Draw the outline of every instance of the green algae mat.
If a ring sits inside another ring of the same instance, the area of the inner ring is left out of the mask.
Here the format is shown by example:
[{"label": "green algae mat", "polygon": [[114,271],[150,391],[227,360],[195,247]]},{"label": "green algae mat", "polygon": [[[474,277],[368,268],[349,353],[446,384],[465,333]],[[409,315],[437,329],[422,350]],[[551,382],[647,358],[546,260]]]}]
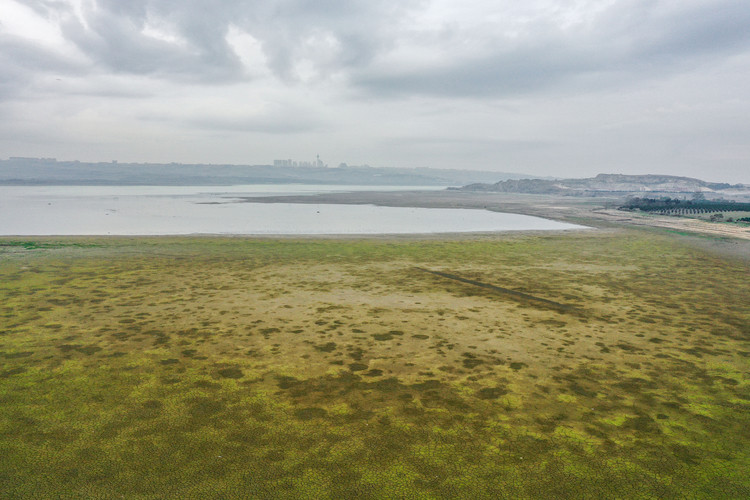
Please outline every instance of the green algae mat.
[{"label": "green algae mat", "polygon": [[0,497],[11,498],[749,498],[750,490],[750,271],[747,262],[726,260],[690,247],[671,236],[638,230],[560,235],[522,235],[453,240],[279,240],[227,238],[0,239]]}]

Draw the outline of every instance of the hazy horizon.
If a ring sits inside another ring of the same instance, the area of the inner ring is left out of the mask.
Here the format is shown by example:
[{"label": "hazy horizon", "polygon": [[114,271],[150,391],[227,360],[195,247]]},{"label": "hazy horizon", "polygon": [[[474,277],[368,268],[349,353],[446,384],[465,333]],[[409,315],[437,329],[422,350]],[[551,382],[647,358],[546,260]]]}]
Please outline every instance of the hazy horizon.
[{"label": "hazy horizon", "polygon": [[576,2],[476,2],[464,7],[445,0],[355,3],[339,0],[312,3],[295,0],[256,4],[230,0],[213,9],[199,3],[174,4],[165,0],[61,0],[56,2],[0,0],[0,156],[50,157],[88,162],[267,164],[284,157],[311,162],[319,153],[325,163],[407,168],[469,169],[558,177],[590,177],[600,173],[680,175],[717,182],[750,183],[750,103],[746,89],[750,87],[750,4],[735,0]]}]

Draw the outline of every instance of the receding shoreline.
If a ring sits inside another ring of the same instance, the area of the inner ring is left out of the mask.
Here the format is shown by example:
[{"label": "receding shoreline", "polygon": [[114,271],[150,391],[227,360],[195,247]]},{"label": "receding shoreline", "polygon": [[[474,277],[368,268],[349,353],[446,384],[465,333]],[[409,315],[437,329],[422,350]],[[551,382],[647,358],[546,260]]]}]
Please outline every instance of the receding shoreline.
[{"label": "receding shoreline", "polygon": [[[320,203],[372,204],[387,206],[409,206],[431,208],[470,208],[522,214],[581,225],[591,230],[607,231],[637,227],[646,230],[677,232],[686,243],[728,258],[737,258],[750,261],[750,229],[689,219],[643,216],[627,212],[620,212],[610,208],[618,205],[621,200],[617,198],[588,198],[545,195],[470,192],[445,190],[436,191],[337,193],[306,196],[291,196],[243,198],[241,202],[264,203]],[[437,235],[437,237],[461,237],[458,235]]]}]

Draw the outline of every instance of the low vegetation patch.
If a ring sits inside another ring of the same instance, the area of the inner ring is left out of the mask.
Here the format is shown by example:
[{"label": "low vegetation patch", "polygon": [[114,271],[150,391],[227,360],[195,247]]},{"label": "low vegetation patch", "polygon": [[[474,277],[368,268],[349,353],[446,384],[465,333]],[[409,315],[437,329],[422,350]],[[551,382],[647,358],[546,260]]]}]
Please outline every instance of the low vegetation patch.
[{"label": "low vegetation patch", "polygon": [[[750,498],[748,431],[750,427],[750,270],[746,262],[725,260],[684,245],[683,240],[646,230],[537,236],[519,235],[457,240],[258,240],[238,238],[183,238],[61,239],[58,247],[0,243],[0,491],[5,498],[653,498]],[[418,269],[440,270],[446,277]]]}]

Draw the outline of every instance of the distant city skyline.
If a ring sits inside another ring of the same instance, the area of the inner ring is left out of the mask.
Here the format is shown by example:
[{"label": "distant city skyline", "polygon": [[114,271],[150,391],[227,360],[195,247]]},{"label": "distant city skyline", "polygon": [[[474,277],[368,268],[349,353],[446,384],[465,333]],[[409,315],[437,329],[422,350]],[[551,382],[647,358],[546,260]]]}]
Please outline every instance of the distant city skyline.
[{"label": "distant city skyline", "polygon": [[323,168],[329,166],[323,163],[320,159],[320,155],[316,155],[316,160],[312,161],[304,161],[302,160],[298,161],[290,159],[277,159],[273,160],[273,165],[277,167],[304,167],[311,168],[309,167]]},{"label": "distant city skyline", "polygon": [[[604,172],[588,176],[537,176],[521,173],[523,172],[498,171],[479,169],[457,169],[433,167],[421,167],[415,166],[405,167],[383,166],[374,166],[367,164],[357,165],[341,162],[337,165],[330,165],[323,162],[318,155],[315,161],[311,161],[287,159],[276,159],[271,162],[219,163],[181,162],[121,162],[115,159],[102,161],[84,161],[76,159],[60,159],[52,157],[38,157],[12,156],[6,159],[0,157],[0,165],[7,161],[14,162],[18,165],[73,165],[77,164],[86,165],[139,165],[143,166],[152,165],[160,165],[194,167],[217,167],[221,166],[236,167],[259,167],[263,166],[279,168],[370,168],[400,171],[409,169],[460,172],[483,172],[490,175],[495,172],[499,175],[498,180],[502,180],[510,174],[511,178],[580,179],[586,179],[605,175],[624,175],[620,173]],[[643,175],[657,177],[664,175],[669,176],[690,178],[708,182],[725,182],[727,181],[718,181],[708,173],[703,176],[694,176],[671,174],[649,173],[645,174],[623,174],[627,175]],[[727,182],[729,184],[750,186],[750,182]]]},{"label": "distant city skyline", "polygon": [[196,1],[177,4],[163,0],[58,0],[54,2],[0,1],[0,157],[21,156],[121,162],[244,164],[271,162],[280,155],[308,162],[312,151],[323,153],[328,164],[475,169],[561,177],[590,177],[599,173],[660,174],[705,178],[718,182],[750,182],[750,3],[738,0],[639,1],[482,0],[463,5],[447,0],[288,2],[252,3],[228,0],[215,9]]}]

